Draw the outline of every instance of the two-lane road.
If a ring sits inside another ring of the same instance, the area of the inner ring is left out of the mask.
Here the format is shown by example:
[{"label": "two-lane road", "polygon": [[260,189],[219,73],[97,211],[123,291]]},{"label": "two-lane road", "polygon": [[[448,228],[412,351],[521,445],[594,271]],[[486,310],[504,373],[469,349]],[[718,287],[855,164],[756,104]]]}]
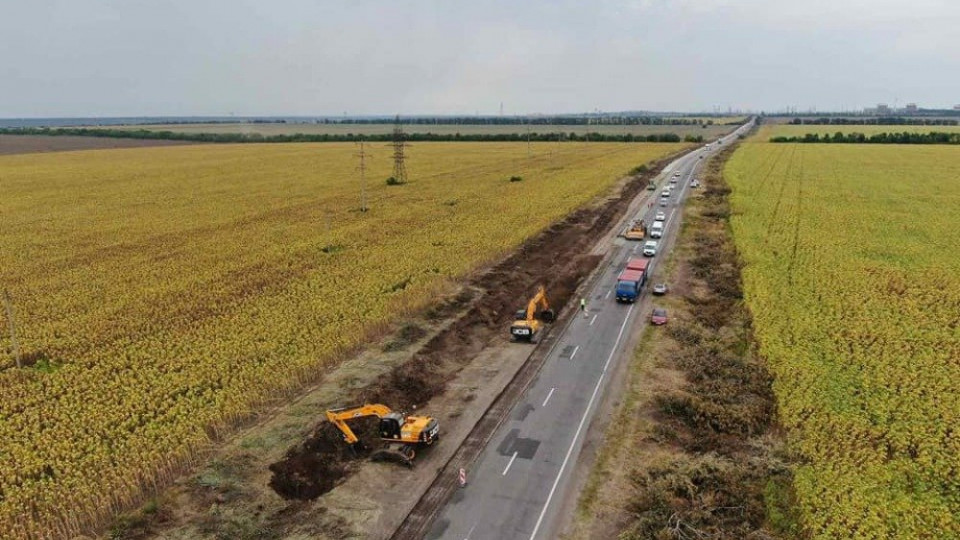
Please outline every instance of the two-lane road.
[{"label": "two-lane road", "polygon": [[[624,346],[630,334],[648,319],[649,313],[640,313],[635,304],[618,304],[612,295],[617,276],[629,257],[639,256],[642,242],[631,242],[619,238],[614,241],[611,263],[589,289],[587,312],[571,320],[550,352],[540,372],[500,426],[469,472],[470,482],[466,488],[458,490],[439,514],[427,537],[431,539],[515,539],[554,538],[558,533],[560,502],[571,489],[571,470],[581,450],[586,432],[596,413],[597,405],[609,383],[614,364],[625,356]],[[668,207],[657,206],[658,193],[652,193],[653,207],[644,206],[640,216],[651,224],[656,212],[663,211],[668,217],[661,246],[669,246],[678,229],[677,207],[681,205],[705,151],[700,149],[679,158],[664,169],[660,186],[666,186],[674,172],[680,174]],[[667,252],[661,250],[651,261],[651,274]],[[652,286],[649,280],[643,294]]]}]

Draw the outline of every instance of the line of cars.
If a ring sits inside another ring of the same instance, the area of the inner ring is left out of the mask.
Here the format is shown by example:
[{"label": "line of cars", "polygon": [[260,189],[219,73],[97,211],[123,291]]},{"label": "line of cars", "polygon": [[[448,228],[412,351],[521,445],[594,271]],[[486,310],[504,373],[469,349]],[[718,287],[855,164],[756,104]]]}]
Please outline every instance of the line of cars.
[{"label": "line of cars", "polygon": [[[617,302],[634,302],[639,296],[640,289],[646,280],[647,262],[641,259],[632,258],[628,261],[627,268],[619,275],[617,283]],[[663,211],[658,211],[649,230],[650,240],[645,241],[642,252],[645,257],[655,257],[658,249],[658,241],[665,233],[665,224],[666,216]],[[681,180],[681,171],[676,171],[670,177],[668,183],[662,190],[660,195],[659,206],[664,207],[668,206],[674,189],[678,186]],[[667,323],[669,317],[665,308],[655,307],[651,314],[650,320],[652,325],[662,325]],[[647,230],[642,220],[632,236],[627,238],[634,240],[644,240]],[[669,289],[666,283],[659,283],[654,285],[651,291],[653,295],[665,295]],[[698,178],[693,178],[690,183],[690,187],[694,189],[701,187]],[[700,154],[699,159],[703,159],[704,153],[712,150],[709,142]],[[647,189],[653,192],[656,188],[655,184],[651,182]],[[642,271],[638,276],[637,271],[642,264]],[[716,142],[718,146],[722,143],[721,139]]]},{"label": "line of cars", "polygon": [[[647,281],[649,270],[649,260],[640,258],[630,258],[625,268],[618,277],[615,290],[617,302],[634,303],[639,298],[641,289]],[[656,257],[659,246],[658,240],[664,236],[666,229],[666,212],[658,210],[649,229],[642,220],[635,221],[633,225],[624,236],[630,240],[643,240],[642,254],[646,257]],[[660,192],[659,207],[668,207],[675,189],[681,181],[681,173],[677,170],[669,179],[668,183]],[[651,324],[658,325],[666,324],[668,320],[668,314],[664,308],[655,307],[650,318]],[[666,294],[669,289],[666,283],[658,283],[653,285],[651,293],[658,296]],[[647,189],[654,190],[656,185],[652,184]],[[645,239],[649,233],[650,240]]]},{"label": "line of cars", "polygon": [[[617,278],[616,291],[617,302],[635,302],[640,296],[640,290],[647,281],[648,261],[643,259],[635,258],[629,258],[626,267]],[[644,240],[648,232],[651,239],[644,241],[642,252],[645,257],[656,257],[659,244],[656,239],[662,238],[666,230],[666,213],[662,211],[657,211],[652,225],[647,229],[646,224],[641,220],[637,220],[625,236],[629,240]],[[660,193],[660,207],[667,207],[674,190],[680,182],[680,171],[676,171],[671,176],[667,184]],[[666,309],[656,306],[650,316],[650,323],[656,325],[666,324],[669,318]],[[658,283],[653,286],[652,293],[657,296],[665,295],[669,289],[666,283]],[[695,178],[690,183],[691,188],[700,188],[700,181]],[[650,192],[656,189],[655,184],[651,183],[647,188]],[[709,145],[705,148],[709,151]]]}]

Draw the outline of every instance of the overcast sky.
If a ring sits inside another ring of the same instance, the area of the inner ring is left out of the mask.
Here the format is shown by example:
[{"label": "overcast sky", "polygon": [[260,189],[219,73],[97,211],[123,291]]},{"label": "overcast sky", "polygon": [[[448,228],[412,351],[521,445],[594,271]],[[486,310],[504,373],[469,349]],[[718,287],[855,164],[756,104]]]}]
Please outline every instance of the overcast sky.
[{"label": "overcast sky", "polygon": [[470,114],[496,114],[502,101],[504,114],[634,110],[708,111],[731,108],[775,110],[785,108],[849,109],[885,102],[891,105],[917,101],[922,107],[950,107],[960,102],[960,0],[549,0],[409,0],[0,0],[0,117],[211,115]]}]

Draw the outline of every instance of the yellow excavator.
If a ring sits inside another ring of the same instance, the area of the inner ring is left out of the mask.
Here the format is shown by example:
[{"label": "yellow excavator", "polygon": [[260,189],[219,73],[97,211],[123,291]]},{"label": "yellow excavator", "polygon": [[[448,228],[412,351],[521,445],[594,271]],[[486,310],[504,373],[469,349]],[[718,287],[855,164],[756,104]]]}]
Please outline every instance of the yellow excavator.
[{"label": "yellow excavator", "polygon": [[526,309],[519,310],[516,314],[515,321],[511,327],[510,332],[514,339],[521,341],[532,341],[542,326],[541,321],[548,322],[553,322],[555,315],[549,308],[544,287],[541,285],[535,295],[528,303]]},{"label": "yellow excavator", "polygon": [[412,467],[418,446],[429,446],[439,439],[439,422],[430,416],[406,416],[401,413],[393,411],[384,404],[366,404],[361,406],[336,409],[326,411],[326,418],[341,431],[345,442],[355,448],[363,448],[362,443],[346,422],[350,420],[365,417],[376,416],[380,419],[379,426],[379,436],[385,444],[371,455],[372,459],[399,462]]},{"label": "yellow excavator", "polygon": [[635,220],[624,234],[624,237],[628,240],[644,240],[647,232],[645,222],[642,220]]}]

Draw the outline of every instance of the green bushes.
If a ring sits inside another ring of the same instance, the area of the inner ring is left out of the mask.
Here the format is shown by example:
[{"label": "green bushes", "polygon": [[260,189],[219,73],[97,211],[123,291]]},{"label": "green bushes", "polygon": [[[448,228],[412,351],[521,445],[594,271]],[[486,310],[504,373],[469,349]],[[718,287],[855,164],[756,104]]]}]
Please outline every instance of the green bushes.
[{"label": "green bushes", "polygon": [[839,131],[831,135],[827,134],[809,133],[802,136],[775,136],[768,140],[773,143],[818,143],[863,144],[960,144],[960,133],[938,132],[921,133],[913,132],[889,133],[879,133],[871,135],[856,132],[844,133]]},{"label": "green bushes", "polygon": [[[271,135],[235,133],[190,133],[170,131],[134,130],[77,127],[79,128],[0,128],[0,134],[15,135],[78,136],[135,139],[166,140],[218,143],[287,143],[310,142],[357,142],[362,140],[369,142],[389,142],[393,140],[393,133],[377,134],[285,134]],[[555,142],[561,137],[564,141],[587,142],[682,142],[681,136],[674,133],[663,133],[646,135],[630,134],[604,134],[592,132],[582,134],[549,132],[551,133],[513,133],[487,134],[473,133],[463,134],[407,133],[404,137],[407,142],[440,142],[455,141],[478,142]],[[686,142],[698,142],[703,140],[700,135]]]}]

